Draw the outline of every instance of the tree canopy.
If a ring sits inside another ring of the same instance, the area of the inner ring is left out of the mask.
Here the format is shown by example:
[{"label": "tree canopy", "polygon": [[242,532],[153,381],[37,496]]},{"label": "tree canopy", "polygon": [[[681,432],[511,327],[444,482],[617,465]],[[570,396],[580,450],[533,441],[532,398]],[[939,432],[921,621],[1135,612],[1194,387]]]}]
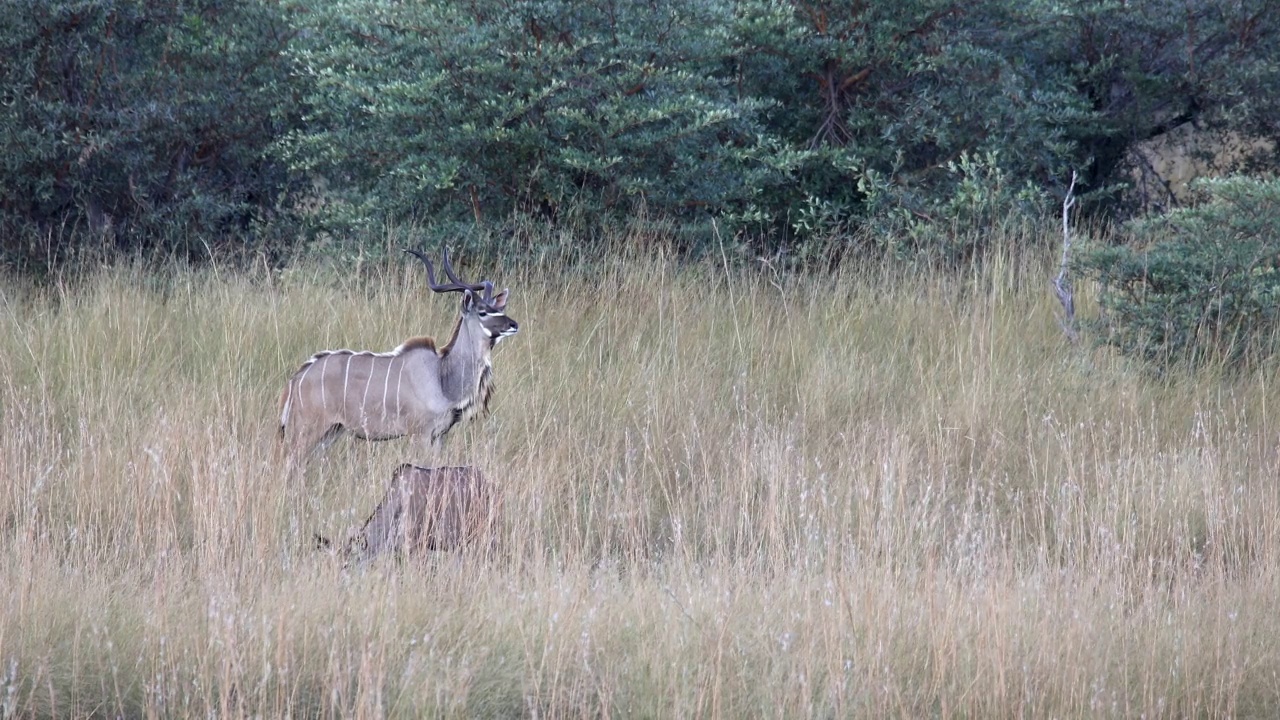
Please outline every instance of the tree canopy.
[{"label": "tree canopy", "polygon": [[743,237],[783,249],[862,227],[989,222],[994,213],[1048,211],[1070,169],[1080,170],[1091,212],[1123,216],[1127,210],[1116,191],[1133,145],[1185,124],[1273,143],[1280,137],[1280,19],[1265,0],[965,0],[705,0],[574,2],[568,0],[270,1],[10,0],[0,20],[0,228],[4,264],[42,268],[82,248],[196,254],[209,247],[279,250],[320,234],[358,233],[363,226],[397,221],[494,225],[529,216],[553,224],[599,222],[644,212],[694,226],[713,218]]}]

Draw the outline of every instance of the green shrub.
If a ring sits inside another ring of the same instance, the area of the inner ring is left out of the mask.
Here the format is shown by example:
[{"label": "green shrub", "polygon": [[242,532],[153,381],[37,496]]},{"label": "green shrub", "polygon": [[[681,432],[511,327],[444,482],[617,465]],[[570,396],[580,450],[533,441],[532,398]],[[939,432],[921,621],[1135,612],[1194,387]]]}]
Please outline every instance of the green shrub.
[{"label": "green shrub", "polygon": [[[747,0],[738,4],[734,30],[736,83],[750,93],[774,103],[763,124],[795,154],[790,183],[766,190],[756,201],[774,217],[785,218],[784,241],[802,247],[813,238],[857,236],[847,230],[867,222],[884,226],[872,234],[886,238],[905,229],[913,233],[912,247],[951,257],[955,247],[925,247],[959,228],[983,228],[990,218],[1018,210],[1030,187],[1045,187],[1067,173],[1075,147],[1065,138],[1067,126],[1084,116],[1083,103],[1046,62],[1028,62],[1028,52],[1038,48],[1020,28],[1043,25],[1046,13],[1038,4],[1025,7],[1000,0],[957,3],[951,0],[909,0],[895,4],[841,1]],[[1043,206],[1047,193],[1033,198]]]},{"label": "green shrub", "polygon": [[961,264],[989,250],[996,239],[1008,236],[1000,229],[1020,224],[1034,223],[1042,217],[1046,194],[1026,181],[1020,183],[1000,164],[999,155],[995,151],[976,157],[963,152],[958,160],[946,163],[947,185],[934,188],[932,193],[913,196],[909,205],[903,202],[904,189],[893,187],[887,177],[869,170],[858,183],[867,198],[866,226],[882,248],[896,257],[930,260],[949,266]]},{"label": "green shrub", "polygon": [[294,168],[322,182],[316,219],[334,229],[386,217],[430,218],[432,222],[504,222],[517,212],[559,222],[575,217],[616,217],[637,213],[689,218],[724,209],[770,179],[772,171],[756,158],[758,101],[737,96],[721,72],[726,44],[716,28],[727,24],[726,3],[690,0],[663,3],[629,0],[600,4],[555,0],[511,4],[494,0],[394,4],[373,0],[350,0],[318,6],[306,20],[312,26],[292,52],[312,87],[306,126],[287,137],[282,150]]},{"label": "green shrub", "polygon": [[598,4],[566,0],[332,0],[192,0],[176,4],[128,0],[10,0],[0,19],[0,265],[36,266],[118,252],[226,257],[227,251],[287,249],[300,238],[300,218],[329,245],[362,247],[383,242],[383,228],[413,223],[436,235],[509,238],[534,221],[581,239],[635,218],[673,228],[673,250],[775,257],[795,267],[876,251],[954,260],[982,251],[990,226],[1050,209],[1052,190],[1079,169],[1085,213],[1116,186],[1131,146],[1187,121],[1259,142],[1279,138],[1280,18],[1264,0],[1089,2],[910,0],[894,3],[851,0],[612,0]]},{"label": "green shrub", "polygon": [[1199,201],[1194,207],[1176,210],[1132,225],[1133,241],[1126,245],[1090,248],[1081,257],[1082,267],[1100,282],[1101,326],[1106,341],[1124,353],[1165,365],[1172,361],[1217,359],[1233,365],[1250,358],[1265,357],[1274,351],[1274,340],[1280,313],[1280,181],[1235,177],[1197,182]]},{"label": "green shrub", "polygon": [[267,156],[281,123],[288,122],[292,96],[281,54],[293,33],[279,4],[255,0],[155,3],[132,0],[12,0],[0,17],[0,172],[0,230],[5,236],[0,261],[35,266],[49,264],[88,241],[108,251],[206,253],[208,244],[230,237],[239,245],[270,216],[286,183],[283,166]]}]

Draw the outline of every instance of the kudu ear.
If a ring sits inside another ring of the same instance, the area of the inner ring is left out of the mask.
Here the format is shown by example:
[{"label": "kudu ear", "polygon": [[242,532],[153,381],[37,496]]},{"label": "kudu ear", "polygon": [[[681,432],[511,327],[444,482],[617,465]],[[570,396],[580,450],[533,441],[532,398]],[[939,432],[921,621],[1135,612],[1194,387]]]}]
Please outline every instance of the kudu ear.
[{"label": "kudu ear", "polygon": [[492,298],[491,305],[493,309],[500,312],[504,310],[509,298],[509,289],[505,289]]},{"label": "kudu ear", "polygon": [[461,306],[462,312],[469,312],[475,307],[475,295],[473,291],[469,289],[467,289],[462,292]]}]

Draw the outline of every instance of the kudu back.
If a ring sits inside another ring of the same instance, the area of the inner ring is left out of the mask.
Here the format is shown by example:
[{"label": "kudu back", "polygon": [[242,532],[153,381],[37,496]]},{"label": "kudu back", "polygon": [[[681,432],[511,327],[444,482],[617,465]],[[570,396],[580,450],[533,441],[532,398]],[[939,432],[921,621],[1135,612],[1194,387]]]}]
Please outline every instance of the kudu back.
[{"label": "kudu back", "polygon": [[[501,501],[493,487],[478,469],[470,466],[429,468],[404,463],[394,472],[388,490],[362,528],[345,543],[341,551],[349,562],[363,563],[381,555],[392,554],[404,558],[422,558],[428,551],[453,551],[473,547],[493,551],[497,542],[497,527],[501,514]],[[320,547],[329,547],[329,540],[316,536]]]},{"label": "kudu back", "polygon": [[407,250],[425,264],[429,288],[436,293],[461,292],[460,311],[449,340],[440,346],[430,337],[411,338],[389,352],[341,350],[321,351],[311,356],[289,379],[282,394],[279,433],[290,461],[300,461],[318,448],[323,449],[345,431],[363,439],[382,440],[412,435],[438,447],[451,428],[482,409],[486,411],[494,391],[491,352],[499,341],[518,332],[518,323],[505,314],[509,289],[494,295],[492,282],[468,283],[458,278],[450,264],[447,249],[443,255],[443,267],[449,283],[437,283],[431,261],[419,251]]}]

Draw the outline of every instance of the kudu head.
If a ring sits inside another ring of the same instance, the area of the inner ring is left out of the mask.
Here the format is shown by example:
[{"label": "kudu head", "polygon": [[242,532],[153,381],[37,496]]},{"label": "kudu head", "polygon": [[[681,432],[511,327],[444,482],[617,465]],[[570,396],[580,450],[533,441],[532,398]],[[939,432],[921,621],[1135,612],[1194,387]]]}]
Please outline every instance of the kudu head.
[{"label": "kudu head", "polygon": [[443,253],[443,268],[449,283],[437,283],[432,262],[422,253],[411,248],[404,251],[418,258],[425,264],[430,289],[437,293],[462,292],[460,325],[474,324],[493,345],[503,338],[516,334],[519,328],[518,323],[504,313],[509,295],[509,289],[505,289],[495,296],[492,282],[485,280],[480,283],[468,283],[458,278],[451,266],[446,248]]}]

